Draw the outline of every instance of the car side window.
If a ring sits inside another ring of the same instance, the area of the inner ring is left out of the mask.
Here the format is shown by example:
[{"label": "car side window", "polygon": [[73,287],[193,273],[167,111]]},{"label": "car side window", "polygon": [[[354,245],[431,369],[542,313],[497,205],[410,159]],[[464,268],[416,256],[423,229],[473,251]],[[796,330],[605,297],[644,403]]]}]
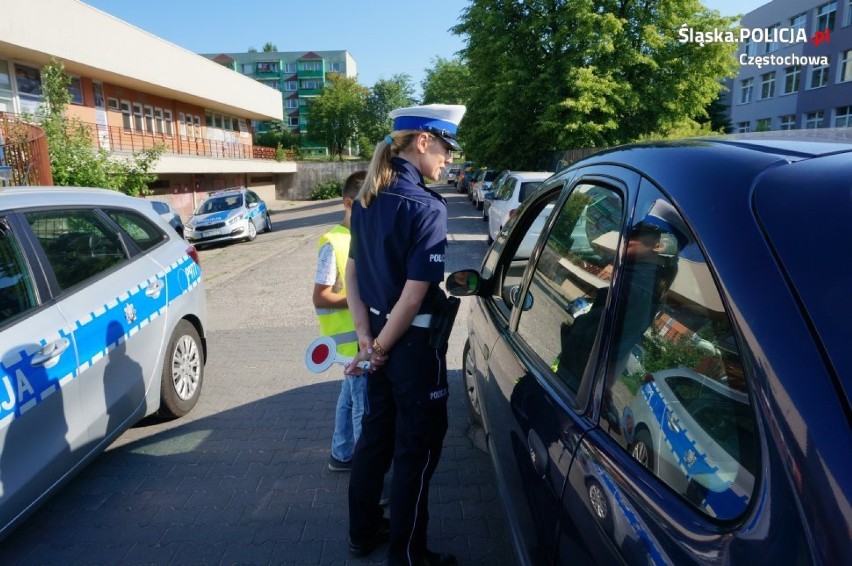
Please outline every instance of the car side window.
[{"label": "car side window", "polygon": [[509,178],[501,187],[499,194],[495,195],[495,200],[508,200],[511,196],[518,181],[514,178]]},{"label": "car side window", "polygon": [[702,512],[719,519],[731,519],[743,514],[754,489],[758,455],[757,430],[742,365],[729,318],[705,259],[679,214],[656,189],[648,185],[642,187],[620,277],[618,303],[601,416],[601,427],[649,471]]},{"label": "car side window", "polygon": [[165,234],[145,217],[135,212],[126,210],[114,210],[110,209],[105,211],[110,218],[123,229],[137,245],[143,251],[150,249],[166,238]]},{"label": "car side window", "polygon": [[531,278],[527,294],[523,299],[517,333],[524,341],[574,394],[579,390],[586,364],[589,359],[602,316],[609,283],[608,277],[604,276],[606,266],[612,264],[624,215],[623,199],[619,193],[609,188],[592,184],[579,184],[562,206],[545,243]]},{"label": "car side window", "polygon": [[127,259],[126,253],[117,234],[92,210],[84,209],[38,211],[26,213],[25,217],[45,252],[53,270],[60,288],[64,291],[90,278],[94,277]]},{"label": "car side window", "polygon": [[6,225],[4,220],[0,219],[0,325],[3,325],[36,307],[37,303],[33,282],[22,252],[17,240]]},{"label": "car side window", "polygon": [[258,197],[254,193],[250,191],[246,193],[246,200],[247,206],[254,203],[258,202]]}]

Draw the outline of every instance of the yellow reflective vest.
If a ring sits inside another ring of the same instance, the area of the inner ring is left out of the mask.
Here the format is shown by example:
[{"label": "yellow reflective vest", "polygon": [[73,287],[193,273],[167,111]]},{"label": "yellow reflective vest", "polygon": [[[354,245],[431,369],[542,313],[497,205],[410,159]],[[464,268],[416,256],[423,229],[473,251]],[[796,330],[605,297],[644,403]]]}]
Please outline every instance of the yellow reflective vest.
[{"label": "yellow reflective vest", "polygon": [[[331,336],[337,345],[337,350],[340,355],[353,356],[357,354],[358,347],[357,336],[349,308],[316,308],[322,336]],[[328,242],[333,248],[337,266],[337,272],[342,286],[340,291],[341,295],[346,295],[345,277],[344,277],[351,237],[350,230],[342,225],[338,225],[320,238],[318,245],[318,249]]]}]

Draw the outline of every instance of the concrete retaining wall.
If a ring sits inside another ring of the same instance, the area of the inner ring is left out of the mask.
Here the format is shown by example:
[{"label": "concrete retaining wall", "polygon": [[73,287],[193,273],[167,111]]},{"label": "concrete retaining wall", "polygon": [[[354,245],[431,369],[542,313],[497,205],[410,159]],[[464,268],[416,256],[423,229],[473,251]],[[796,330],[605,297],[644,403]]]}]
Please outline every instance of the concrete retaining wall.
[{"label": "concrete retaining wall", "polygon": [[311,193],[318,183],[330,180],[335,178],[343,182],[351,173],[362,170],[367,170],[369,162],[353,162],[349,161],[339,162],[311,162],[299,161],[297,167],[297,174],[289,176],[291,182],[284,184],[279,184],[276,191],[276,197],[281,200],[309,200]]}]

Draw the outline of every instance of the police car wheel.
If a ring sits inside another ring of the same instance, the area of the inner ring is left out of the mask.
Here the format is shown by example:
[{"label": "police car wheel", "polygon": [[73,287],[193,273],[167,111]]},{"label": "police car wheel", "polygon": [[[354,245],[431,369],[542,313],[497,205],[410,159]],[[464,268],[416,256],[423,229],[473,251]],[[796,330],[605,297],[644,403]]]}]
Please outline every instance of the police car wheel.
[{"label": "police car wheel", "polygon": [[263,232],[266,233],[270,232],[272,230],[272,226],[270,217],[268,211],[265,216],[266,221],[265,226]]},{"label": "police car wheel", "polygon": [[169,341],[163,367],[160,397],[161,397],[160,414],[168,418],[176,418],[187,414],[196,404],[199,398],[202,386],[204,369],[204,355],[199,334],[193,325],[185,320],[180,320]]},{"label": "police car wheel", "polygon": [[653,443],[649,431],[644,427],[637,430],[635,440],[630,449],[631,456],[637,461],[649,470],[653,472]]},{"label": "police car wheel", "polygon": [[247,240],[252,241],[256,238],[257,234],[257,229],[252,219],[248,220],[248,228],[247,226],[248,231]]},{"label": "police car wheel", "polygon": [[463,358],[464,362],[463,371],[463,379],[466,392],[466,401],[471,415],[475,422],[481,426],[483,425],[483,421],[475,379],[475,367],[469,340],[464,345]]}]

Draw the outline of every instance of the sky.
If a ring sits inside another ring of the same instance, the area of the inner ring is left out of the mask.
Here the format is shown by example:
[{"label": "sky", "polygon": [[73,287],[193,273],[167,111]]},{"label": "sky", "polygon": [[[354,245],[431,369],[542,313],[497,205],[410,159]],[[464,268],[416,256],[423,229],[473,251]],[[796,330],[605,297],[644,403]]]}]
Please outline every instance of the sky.
[{"label": "sky", "polygon": [[[192,52],[199,53],[245,52],[251,47],[261,50],[265,42],[271,42],[281,51],[347,50],[355,58],[359,83],[370,88],[380,79],[388,79],[399,73],[409,74],[418,90],[427,69],[432,67],[437,57],[449,59],[465,46],[460,38],[449,31],[457,22],[462,11],[468,4],[468,0],[436,0],[428,1],[396,0],[244,0],[240,2],[227,0],[82,0],[87,4]],[[725,15],[744,14],[764,4],[768,0],[701,0],[704,5]]]}]

